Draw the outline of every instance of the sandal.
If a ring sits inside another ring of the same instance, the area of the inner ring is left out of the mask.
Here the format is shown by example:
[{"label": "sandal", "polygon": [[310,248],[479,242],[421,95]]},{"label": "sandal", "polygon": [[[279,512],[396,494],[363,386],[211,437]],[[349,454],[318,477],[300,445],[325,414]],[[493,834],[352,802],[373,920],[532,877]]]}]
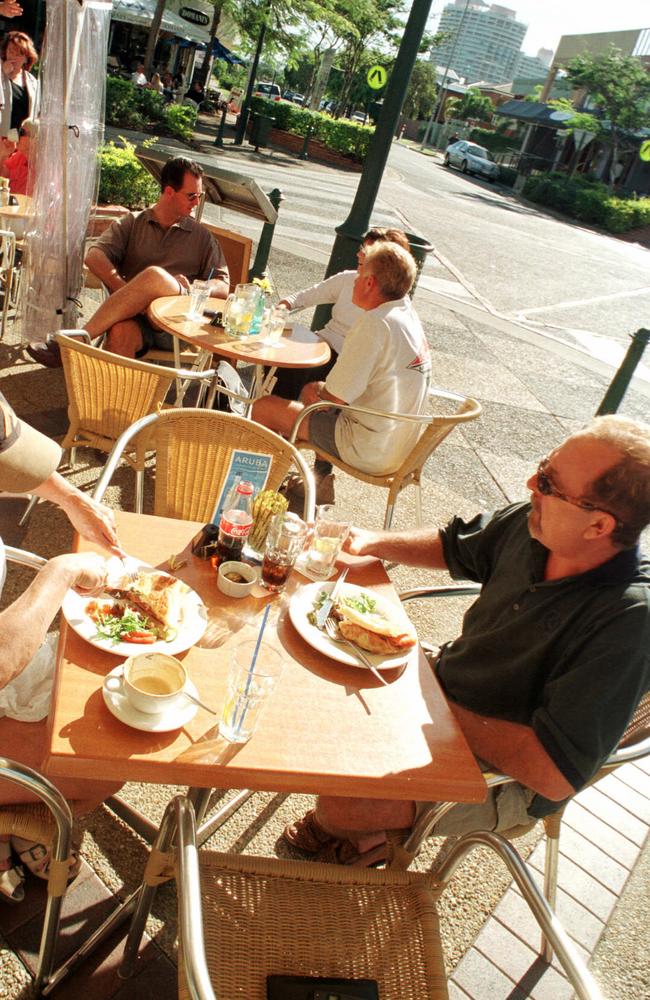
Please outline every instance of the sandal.
[{"label": "sandal", "polygon": [[300,819],[286,826],[281,837],[292,847],[312,855],[317,855],[323,847],[339,839],[328,833],[321,825],[316,818],[315,810],[311,810]]},{"label": "sandal", "polygon": [[[42,844],[19,837],[11,836],[11,845],[16,854],[31,874],[43,880],[47,881],[49,877],[49,871],[51,856],[50,848]],[[78,875],[81,867],[81,859],[77,850],[72,849],[70,855],[69,862],[69,869],[70,873],[67,882],[69,886]]]},{"label": "sandal", "polygon": [[0,897],[12,905],[22,902],[25,895],[23,869],[14,863],[11,853],[11,845],[9,839],[1,839],[0,844]]}]

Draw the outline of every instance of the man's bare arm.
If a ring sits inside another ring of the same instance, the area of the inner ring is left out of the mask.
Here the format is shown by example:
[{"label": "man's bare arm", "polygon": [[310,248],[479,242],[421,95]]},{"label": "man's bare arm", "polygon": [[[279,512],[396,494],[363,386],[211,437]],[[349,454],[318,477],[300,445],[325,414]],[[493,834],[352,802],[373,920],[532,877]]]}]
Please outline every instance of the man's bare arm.
[{"label": "man's bare arm", "polygon": [[330,401],[340,405],[345,405],[345,401],[335,396],[325,388],[325,382],[321,381],[317,381],[306,384],[303,388],[300,395],[300,401],[306,406],[322,401]]},{"label": "man's bare arm", "polygon": [[446,569],[447,566],[438,529],[424,529],[417,531],[394,532],[390,531],[367,531],[353,527],[344,545],[344,549],[355,555],[369,555],[400,564],[433,569]]},{"label": "man's bare arm", "polygon": [[558,801],[573,795],[575,790],[554,763],[531,728],[521,724],[479,715],[451,701],[449,703],[473,753],[487,761],[494,767],[551,800]]},{"label": "man's bare arm", "polygon": [[85,264],[94,275],[108,288],[110,293],[114,292],[125,285],[126,283],[115,266],[103,252],[97,247],[91,247],[88,251],[85,258]]},{"label": "man's bare arm", "polygon": [[227,298],[230,287],[229,280],[219,277],[212,280],[210,286],[210,297],[223,298]]}]

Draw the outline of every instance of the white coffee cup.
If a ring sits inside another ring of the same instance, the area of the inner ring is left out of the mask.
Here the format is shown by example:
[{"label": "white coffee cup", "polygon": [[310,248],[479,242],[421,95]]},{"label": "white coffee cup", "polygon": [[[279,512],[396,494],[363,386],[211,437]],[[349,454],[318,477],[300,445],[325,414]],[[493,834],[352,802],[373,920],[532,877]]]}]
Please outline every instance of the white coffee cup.
[{"label": "white coffee cup", "polygon": [[106,677],[104,684],[109,691],[122,693],[136,710],[149,714],[160,714],[174,707],[182,699],[188,678],[187,670],[179,660],[172,656],[162,653],[148,653],[129,657],[122,666],[122,674]]}]

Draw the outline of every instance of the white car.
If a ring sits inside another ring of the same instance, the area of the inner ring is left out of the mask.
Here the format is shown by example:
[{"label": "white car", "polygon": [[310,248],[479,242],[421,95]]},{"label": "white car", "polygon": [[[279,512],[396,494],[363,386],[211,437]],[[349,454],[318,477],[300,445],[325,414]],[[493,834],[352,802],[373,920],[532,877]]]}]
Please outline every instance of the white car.
[{"label": "white car", "polygon": [[464,173],[469,175],[476,174],[484,177],[493,182],[499,177],[499,167],[491,158],[490,153],[484,148],[466,140],[461,140],[453,143],[446,148],[444,163],[446,167],[457,166]]}]

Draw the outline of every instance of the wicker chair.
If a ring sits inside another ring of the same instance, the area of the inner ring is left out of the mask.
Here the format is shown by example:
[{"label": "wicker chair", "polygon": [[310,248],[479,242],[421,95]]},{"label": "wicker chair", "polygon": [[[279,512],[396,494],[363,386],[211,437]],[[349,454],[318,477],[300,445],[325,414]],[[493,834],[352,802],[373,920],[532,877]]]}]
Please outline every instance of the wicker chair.
[{"label": "wicker chair", "polygon": [[[267,483],[268,489],[277,489],[291,467],[295,466],[306,482],[304,509],[305,519],[313,520],[314,500],[313,477],[302,456],[295,447],[273,432],[244,418],[216,411],[188,409],[168,410],[142,418],[125,431],[117,442],[98,481],[94,494],[95,499],[101,499],[123,453],[135,437],[140,452],[156,451],[156,469],[153,513],[160,516],[207,522],[213,515],[216,498],[228,471],[233,450],[240,449],[272,455],[272,463]],[[144,476],[142,469],[136,469],[136,512],[142,512],[143,504]]]},{"label": "wicker chair", "polygon": [[[69,428],[62,443],[63,449],[70,449],[70,464],[75,465],[76,447],[87,446],[108,453],[125,429],[145,415],[153,412],[161,406],[170,388],[178,378],[204,382],[208,386],[215,374],[213,369],[199,373],[168,368],[114,355],[66,335],[78,331],[64,331],[56,336],[60,346],[68,397]],[[144,469],[144,451],[138,441],[125,457],[134,469]]]},{"label": "wicker chair", "polygon": [[16,259],[16,235],[10,230],[0,230],[0,294],[2,298],[0,329],[0,340],[4,339],[7,321],[11,312],[11,317],[15,318],[18,299],[21,268]]},{"label": "wicker chair", "polygon": [[[650,756],[650,691],[640,701],[617,747],[588,783],[593,784],[623,764]],[[560,808],[542,819],[546,836],[546,846],[544,872],[544,894],[550,906],[555,907],[556,901],[560,835],[562,819],[567,803],[563,803]],[[406,868],[417,855],[423,842],[434,826],[456,803],[450,802],[432,804],[430,809],[422,813],[403,846],[397,850],[393,863],[395,867]],[[400,594],[402,602],[422,598],[477,595],[480,591],[480,585],[472,583],[431,588],[417,589]],[[534,820],[527,824],[501,832],[508,841],[528,833],[536,824]],[[485,776],[487,784],[491,787],[514,781],[506,775],[487,772]],[[542,954],[547,961],[551,961],[552,953],[548,940],[542,938]]]},{"label": "wicker chair", "polygon": [[[580,998],[596,1000],[601,993],[515,850],[497,834],[471,834],[461,839],[436,874],[371,870],[241,855],[227,855],[197,850],[194,814],[190,801],[179,795],[168,806],[147,865],[141,898],[150,904],[155,886],[175,871],[178,893],[180,954],[179,959],[179,997],[198,1000],[266,999],[266,975],[275,974],[375,980],[382,1000],[441,1000],[448,997],[436,902],[461,860],[476,846],[490,847],[505,862],[541,927],[552,940],[563,968]],[[121,974],[129,973],[146,917],[145,906],[136,911],[125,951],[131,958]],[[176,850],[169,852],[175,836]]]},{"label": "wicker chair", "polygon": [[[456,426],[477,418],[481,412],[481,406],[476,400],[439,389],[430,389],[429,400],[433,404],[435,400],[445,400],[456,405],[455,412],[443,415],[426,415],[418,416],[390,413],[353,405],[342,405],[324,401],[305,408],[297,418],[293,426],[290,439],[297,447],[315,452],[317,458],[331,463],[353,477],[368,483],[388,489],[388,496],[384,522],[384,530],[391,527],[395,503],[400,492],[408,485],[414,485],[416,490],[417,526],[422,524],[422,510],[420,481],[424,464],[432,453]],[[417,441],[399,468],[391,474],[375,475],[363,472],[347,464],[343,460],[320,449],[308,440],[296,441],[300,424],[313,411],[335,407],[348,412],[384,417],[421,424],[423,428]]]}]

